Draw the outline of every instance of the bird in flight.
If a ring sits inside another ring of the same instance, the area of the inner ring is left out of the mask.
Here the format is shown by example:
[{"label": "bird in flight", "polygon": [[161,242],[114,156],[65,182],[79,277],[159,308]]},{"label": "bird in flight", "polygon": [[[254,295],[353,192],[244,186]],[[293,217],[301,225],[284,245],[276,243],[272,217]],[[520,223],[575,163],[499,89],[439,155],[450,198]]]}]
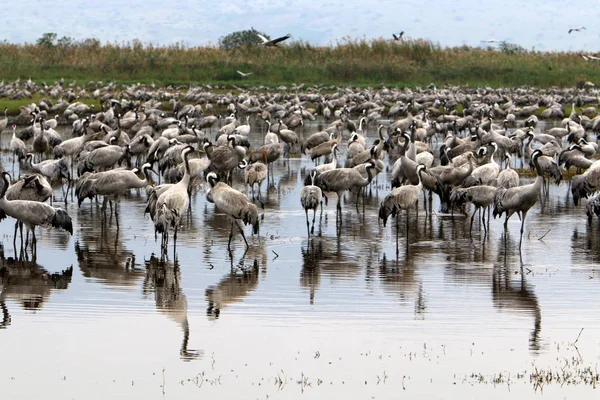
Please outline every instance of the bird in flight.
[{"label": "bird in flight", "polygon": [[572,32],[581,32],[579,31],[587,29],[583,26],[578,26],[580,27],[570,28],[568,31],[569,35]]},{"label": "bird in flight", "polygon": [[392,33],[394,40],[399,41],[403,39],[404,31],[402,31],[397,35],[394,33]]},{"label": "bird in flight", "polygon": [[499,43],[503,42],[503,41],[496,39],[490,39],[486,40],[482,40],[482,42],[487,43]]},{"label": "bird in flight", "polygon": [[236,72],[240,75],[241,75],[242,78],[246,77],[252,74],[252,72],[245,73],[238,70]]},{"label": "bird in flight", "polygon": [[274,39],[268,39],[262,35],[258,33],[255,34],[262,40],[262,42],[258,44],[267,47],[274,47],[278,46],[278,42],[279,43],[286,40],[290,38],[292,36],[289,33],[284,36],[279,37]]}]

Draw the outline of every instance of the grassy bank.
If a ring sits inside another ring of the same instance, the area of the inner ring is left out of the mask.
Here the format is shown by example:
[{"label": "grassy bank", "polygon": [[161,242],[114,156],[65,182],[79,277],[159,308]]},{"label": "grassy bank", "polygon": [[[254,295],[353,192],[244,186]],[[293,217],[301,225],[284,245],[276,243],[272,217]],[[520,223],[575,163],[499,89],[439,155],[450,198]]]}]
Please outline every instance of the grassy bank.
[{"label": "grassy bank", "polygon": [[158,47],[138,42],[123,44],[103,44],[56,46],[20,45],[0,43],[0,79],[11,80],[18,78],[53,81],[62,77],[86,82],[92,80],[111,80],[121,82],[154,82],[158,84],[219,83],[234,83],[242,81],[236,70],[253,73],[244,83],[272,85],[295,83],[317,84],[376,85],[382,84],[404,86],[426,85],[430,83],[478,86],[484,85],[513,87],[527,85],[540,87],[559,86],[574,86],[586,81],[600,82],[600,65],[586,61],[576,53],[519,51],[515,53],[500,50],[466,47],[443,48],[425,40],[411,40],[399,43],[381,39],[377,40],[348,40],[333,46],[317,47],[298,41],[279,48],[246,47],[228,51],[212,47],[186,47],[178,45]]}]

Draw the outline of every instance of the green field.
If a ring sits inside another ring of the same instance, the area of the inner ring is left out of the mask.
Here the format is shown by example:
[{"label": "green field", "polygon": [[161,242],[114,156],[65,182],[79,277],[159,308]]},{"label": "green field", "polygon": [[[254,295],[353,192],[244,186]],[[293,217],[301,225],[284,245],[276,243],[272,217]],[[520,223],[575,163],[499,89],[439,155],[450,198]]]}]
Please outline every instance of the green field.
[{"label": "green field", "polygon": [[[424,86],[433,83],[439,86],[444,85],[508,87],[526,86],[547,87],[574,87],[587,81],[600,82],[600,64],[594,61],[585,61],[578,53],[529,51],[517,46],[486,49],[466,46],[446,48],[425,40],[411,40],[396,42],[382,39],[372,40],[354,40],[348,39],[331,46],[316,46],[297,41],[277,48],[243,47],[227,51],[215,47],[155,46],[137,41],[132,43],[104,44],[97,42],[64,46],[17,45],[4,42],[0,44],[0,78],[9,81],[19,78],[51,83],[62,77],[82,83],[93,81],[104,81],[154,83],[158,85],[180,85],[208,83],[222,85],[240,84],[273,86],[303,83],[307,84],[372,86],[381,84],[404,87]],[[242,78],[235,71],[253,72],[248,78]]]}]

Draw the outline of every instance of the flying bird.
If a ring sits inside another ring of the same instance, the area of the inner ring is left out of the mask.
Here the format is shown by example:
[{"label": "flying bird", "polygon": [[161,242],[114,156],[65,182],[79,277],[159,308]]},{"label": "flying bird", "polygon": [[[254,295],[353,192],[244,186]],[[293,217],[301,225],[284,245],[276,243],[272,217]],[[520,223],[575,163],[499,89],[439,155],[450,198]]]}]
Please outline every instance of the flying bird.
[{"label": "flying bird", "polygon": [[493,43],[499,43],[503,42],[503,41],[496,39],[488,39],[486,40],[482,40],[481,42],[492,44]]},{"label": "flying bird", "polygon": [[582,58],[586,61],[596,61],[600,60],[600,57],[596,57],[596,56],[580,54]]},{"label": "flying bird", "polygon": [[569,35],[572,32],[580,32],[581,30],[585,30],[587,29],[583,26],[578,26],[580,27],[570,28],[568,31]]},{"label": "flying bird", "polygon": [[262,41],[263,42],[258,44],[267,47],[274,47],[278,46],[278,42],[279,43],[286,40],[290,38],[292,36],[289,33],[284,36],[279,37],[274,39],[268,39],[262,35],[258,33],[255,34],[262,40]]},{"label": "flying bird", "polygon": [[397,36],[394,32],[392,35],[393,35],[394,40],[399,41],[401,41],[403,39],[404,31],[401,31]]},{"label": "flying bird", "polygon": [[246,77],[252,74],[252,72],[245,73],[238,70],[236,72],[240,75],[241,75],[242,78]]}]

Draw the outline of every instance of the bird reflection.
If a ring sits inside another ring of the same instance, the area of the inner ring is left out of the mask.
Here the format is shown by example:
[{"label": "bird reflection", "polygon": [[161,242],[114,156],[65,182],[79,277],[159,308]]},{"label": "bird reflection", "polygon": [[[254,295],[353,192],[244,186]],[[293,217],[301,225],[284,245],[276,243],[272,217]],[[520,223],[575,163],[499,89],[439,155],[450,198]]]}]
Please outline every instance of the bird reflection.
[{"label": "bird reflection", "polygon": [[584,232],[580,232],[576,226],[571,236],[572,261],[574,265],[589,264],[594,265],[600,263],[600,230],[595,221],[592,223],[588,223]]},{"label": "bird reflection", "polygon": [[60,272],[54,273],[50,273],[34,261],[20,260],[16,260],[12,258],[5,258],[3,253],[0,253],[0,307],[2,311],[2,319],[0,322],[0,329],[8,327],[11,322],[11,318],[8,308],[6,304],[6,300],[12,300],[18,302],[27,310],[37,310],[41,308],[54,290],[63,290],[67,288],[71,281],[72,277],[73,267],[71,266]]},{"label": "bird reflection", "polygon": [[157,310],[167,315],[168,318],[180,325],[183,332],[183,338],[180,350],[180,358],[185,361],[189,361],[202,358],[205,353],[201,350],[194,350],[188,348],[190,332],[187,311],[187,299],[180,286],[180,270],[177,261],[173,264],[152,255],[150,259],[145,262],[146,270],[146,275],[143,284],[143,294],[146,296],[154,292]]},{"label": "bird reflection", "polygon": [[[500,250],[498,260],[494,267],[492,282],[492,297],[495,308],[501,311],[509,311],[517,313],[524,313],[533,316],[534,325],[529,342],[529,349],[535,352],[539,351],[541,347],[540,341],[541,323],[541,311],[537,297],[532,288],[526,281],[526,275],[523,270],[523,265],[515,259],[509,258],[507,249],[513,246],[499,246]],[[521,270],[519,274],[514,274],[513,271],[515,265],[520,265]],[[511,240],[503,237],[499,240],[511,242]],[[518,280],[512,279],[518,276]]]},{"label": "bird reflection", "polygon": [[206,289],[205,294],[208,303],[207,314],[209,319],[215,319],[219,318],[221,310],[229,305],[240,301],[258,287],[260,267],[257,259],[249,266],[245,265],[243,257],[235,268],[232,261],[232,265],[231,272],[224,277],[217,285],[210,286]]},{"label": "bird reflection", "polygon": [[77,256],[79,267],[85,277],[90,277],[102,280],[109,285],[122,286],[131,286],[135,285],[137,281],[143,277],[144,271],[135,267],[135,257],[132,251],[126,249],[121,240],[116,227],[112,227],[107,224],[101,224],[101,226],[93,229],[81,229],[81,239],[75,243],[75,249]]},{"label": "bird reflection", "polygon": [[320,240],[309,240],[306,247],[301,247],[302,259],[302,267],[300,275],[300,283],[303,287],[308,289],[310,294],[310,304],[313,305],[315,298],[315,291],[320,285],[321,280],[320,273],[320,264],[319,266],[320,257],[323,251],[323,242]]},{"label": "bird reflection", "polygon": [[378,272],[379,277],[383,289],[387,292],[397,295],[402,303],[407,303],[411,298],[415,298],[414,310],[415,318],[423,319],[427,310],[426,303],[426,299],[423,292],[423,286],[417,272],[415,261],[419,259],[418,251],[423,249],[406,247],[403,259],[398,258],[394,260],[388,260],[385,253],[379,265]]}]

